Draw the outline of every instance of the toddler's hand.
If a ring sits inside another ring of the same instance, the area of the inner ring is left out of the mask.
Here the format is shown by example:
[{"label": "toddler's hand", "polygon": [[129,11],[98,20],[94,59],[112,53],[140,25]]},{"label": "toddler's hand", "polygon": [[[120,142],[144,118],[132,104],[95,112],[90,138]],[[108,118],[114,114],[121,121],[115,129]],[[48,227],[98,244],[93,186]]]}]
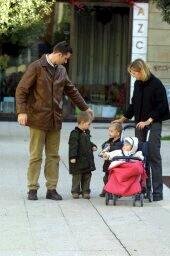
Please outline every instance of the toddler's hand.
[{"label": "toddler's hand", "polygon": [[71,164],[72,163],[76,163],[76,159],[70,159]]},{"label": "toddler's hand", "polygon": [[110,144],[105,144],[105,146],[103,150],[102,149],[103,154],[104,152],[108,152],[110,149]]},{"label": "toddler's hand", "polygon": [[103,158],[104,160],[108,160],[109,158],[109,156],[107,152],[104,152],[103,154]]},{"label": "toddler's hand", "polygon": [[105,152],[101,151],[100,152],[98,155],[99,157],[103,158],[103,153]]}]

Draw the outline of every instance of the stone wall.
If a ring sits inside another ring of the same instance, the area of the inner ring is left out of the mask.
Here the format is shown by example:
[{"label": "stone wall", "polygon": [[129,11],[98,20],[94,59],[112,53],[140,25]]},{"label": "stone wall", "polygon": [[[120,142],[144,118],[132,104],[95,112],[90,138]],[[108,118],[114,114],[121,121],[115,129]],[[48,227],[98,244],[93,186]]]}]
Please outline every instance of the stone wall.
[{"label": "stone wall", "polygon": [[169,85],[170,88],[170,24],[166,23],[167,22],[162,22],[162,17],[160,12],[153,4],[149,4],[149,13],[148,34],[148,45],[147,62],[148,62],[153,73],[162,81],[164,85]]}]

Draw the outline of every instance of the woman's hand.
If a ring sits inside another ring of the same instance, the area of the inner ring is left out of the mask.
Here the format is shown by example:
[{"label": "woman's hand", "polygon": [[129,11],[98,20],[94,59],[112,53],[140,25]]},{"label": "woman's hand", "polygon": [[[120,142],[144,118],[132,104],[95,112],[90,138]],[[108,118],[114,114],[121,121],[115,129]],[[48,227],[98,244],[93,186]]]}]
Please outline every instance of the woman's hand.
[{"label": "woman's hand", "polygon": [[125,117],[123,116],[120,118],[112,121],[111,123],[121,123],[121,124],[127,120],[129,120]]},{"label": "woman's hand", "polygon": [[142,129],[145,128],[145,127],[150,125],[153,121],[153,119],[151,118],[147,119],[149,120],[139,122],[138,124],[137,122],[136,128]]}]

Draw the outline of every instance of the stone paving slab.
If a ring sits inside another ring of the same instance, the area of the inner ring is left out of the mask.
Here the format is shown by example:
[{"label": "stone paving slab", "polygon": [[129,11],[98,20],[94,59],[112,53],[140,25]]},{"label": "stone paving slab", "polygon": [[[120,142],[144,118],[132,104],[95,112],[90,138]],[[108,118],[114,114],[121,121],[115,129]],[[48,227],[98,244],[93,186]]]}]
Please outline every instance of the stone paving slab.
[{"label": "stone paving slab", "polygon": [[[61,157],[60,170],[60,177],[58,187],[58,191],[63,195],[64,201],[57,202],[45,199],[46,190],[43,174],[43,162],[40,183],[41,186],[38,192],[39,200],[34,202],[27,200],[26,177],[26,173],[28,157],[28,129],[20,127],[15,123],[0,122],[0,127],[0,256],[110,256],[124,256],[128,255],[139,256],[156,256],[161,255],[166,256],[170,256],[170,220],[170,190],[164,186],[164,201],[151,203],[145,202],[144,207],[133,207],[131,198],[123,198],[117,202],[117,206],[106,206],[103,198],[99,198],[99,194],[102,188],[102,160],[95,153],[95,158],[97,170],[93,173],[91,186],[92,192],[92,196],[90,200],[81,199],[77,200],[72,199],[70,195],[71,181],[71,177],[68,173],[67,166],[68,139],[69,133],[75,124],[73,123],[64,123],[62,133],[60,152]],[[106,129],[98,129],[92,128],[92,139],[99,147],[107,137],[107,133]],[[164,172],[169,175],[170,158],[166,158],[169,146],[169,142],[163,143],[162,147]],[[104,124],[93,124],[94,127],[102,127]],[[169,129],[163,129],[167,134]]]}]

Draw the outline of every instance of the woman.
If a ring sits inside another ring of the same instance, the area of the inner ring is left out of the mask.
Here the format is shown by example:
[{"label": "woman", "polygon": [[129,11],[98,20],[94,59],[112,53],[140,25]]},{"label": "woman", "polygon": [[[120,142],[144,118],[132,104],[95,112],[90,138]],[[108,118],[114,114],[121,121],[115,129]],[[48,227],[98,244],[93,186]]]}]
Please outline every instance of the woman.
[{"label": "woman", "polygon": [[153,197],[153,201],[158,201],[163,200],[163,193],[162,170],[162,161],[160,153],[162,124],[162,121],[169,119],[170,117],[168,102],[165,88],[159,79],[154,76],[150,71],[146,63],[141,59],[137,59],[131,63],[128,68],[128,72],[136,79],[134,86],[134,90],[131,102],[127,110],[124,114],[120,119],[114,121],[123,123],[125,121],[134,117],[136,125],[136,135],[141,142],[146,141],[147,127],[150,126],[149,149],[149,161],[152,173]]}]

